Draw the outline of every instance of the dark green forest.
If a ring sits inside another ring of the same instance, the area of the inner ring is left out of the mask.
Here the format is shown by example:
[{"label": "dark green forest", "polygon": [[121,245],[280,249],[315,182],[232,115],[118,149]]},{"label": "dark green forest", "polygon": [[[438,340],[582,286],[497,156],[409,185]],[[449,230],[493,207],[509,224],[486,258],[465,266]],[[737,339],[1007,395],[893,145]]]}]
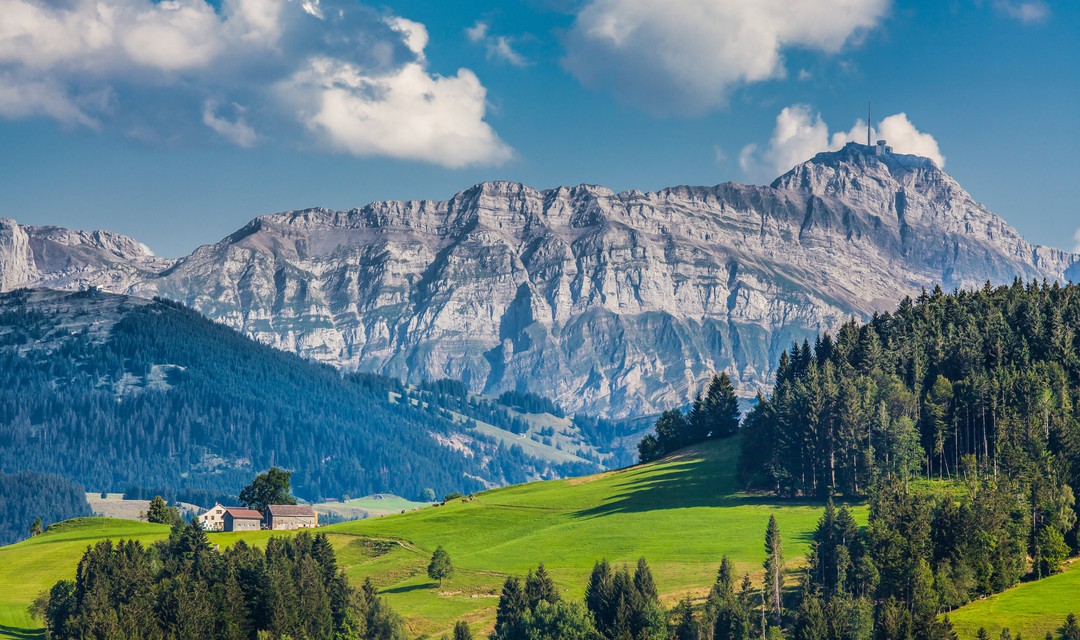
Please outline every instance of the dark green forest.
[{"label": "dark green forest", "polygon": [[[84,328],[72,333],[63,327],[70,319],[19,303],[35,293],[20,290],[3,295],[4,311],[0,312],[0,470],[56,473],[92,489],[173,495],[234,496],[253,474],[274,465],[292,470],[295,491],[307,500],[388,492],[418,499],[426,486],[441,495],[454,491],[469,493],[486,487],[480,478],[499,484],[527,481],[532,473],[562,475],[595,471],[597,465],[568,465],[564,468],[530,458],[521,451],[476,434],[473,445],[481,455],[466,456],[440,444],[432,435],[460,431],[440,406],[417,407],[389,400],[388,391],[402,388],[399,382],[368,375],[349,375],[254,342],[175,303],[131,304],[103,340]],[[109,294],[92,291],[62,295],[65,303],[93,306]]]},{"label": "dark green forest", "polygon": [[83,488],[56,475],[25,472],[10,474],[0,472],[0,528],[0,546],[14,543],[31,535],[31,525],[40,518],[40,528],[46,528],[51,524],[72,518],[92,515]]},{"label": "dark green forest", "polygon": [[[946,294],[939,289],[902,302],[895,312],[877,315],[865,325],[850,320],[833,335],[794,345],[780,357],[773,393],[760,397],[741,423],[739,472],[748,489],[784,497],[828,500],[798,594],[782,594],[775,569],[783,557],[767,553],[765,583],[753,587],[763,616],[751,616],[749,595],[737,597],[724,586],[740,624],[715,638],[747,638],[776,627],[798,639],[875,638],[881,640],[955,637],[942,613],[1027,579],[1039,579],[1060,571],[1063,562],[1078,549],[1074,490],[1080,478],[1080,363],[1080,286],[1016,282],[1012,285]],[[686,412],[666,411],[639,449],[643,461],[724,432],[702,427],[703,417],[714,414],[707,396]],[[869,499],[869,527],[859,528],[845,508],[834,508],[832,499]],[[728,391],[718,378],[713,386],[723,398]],[[768,532],[766,549],[772,548],[774,532]]]},{"label": "dark green forest", "polygon": [[407,637],[403,620],[379,597],[370,581],[356,590],[338,567],[335,553],[325,534],[298,533],[295,537],[271,537],[264,551],[240,541],[222,552],[212,548],[200,526],[177,524],[168,539],[146,548],[137,541],[102,541],[87,549],[78,566],[75,579],[60,581],[35,601],[31,611],[45,626],[48,638],[104,638],[149,640],[170,638],[198,640],[245,640],[265,637],[302,639],[401,640]]}]

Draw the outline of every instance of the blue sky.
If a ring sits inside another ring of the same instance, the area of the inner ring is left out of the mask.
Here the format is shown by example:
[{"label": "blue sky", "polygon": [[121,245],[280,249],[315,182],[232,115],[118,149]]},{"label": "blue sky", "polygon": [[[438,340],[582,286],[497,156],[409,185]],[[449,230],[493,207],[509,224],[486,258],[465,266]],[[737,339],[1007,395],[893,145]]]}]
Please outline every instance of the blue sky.
[{"label": "blue sky", "polygon": [[209,7],[204,0],[0,0],[0,176],[0,214],[24,223],[110,229],[134,236],[162,255],[182,255],[225,236],[256,215],[309,206],[348,208],[383,199],[445,198],[481,180],[510,179],[542,188],[587,182],[622,190],[729,181],[766,182],[789,165],[843,139],[865,119],[866,100],[874,101],[874,124],[900,150],[933,155],[974,195],[1035,242],[1073,250],[1080,218],[1075,189],[1080,139],[1080,3],[1073,0],[802,0],[799,4],[777,0],[546,0],[447,2],[403,0],[372,4],[333,0],[226,0]]}]

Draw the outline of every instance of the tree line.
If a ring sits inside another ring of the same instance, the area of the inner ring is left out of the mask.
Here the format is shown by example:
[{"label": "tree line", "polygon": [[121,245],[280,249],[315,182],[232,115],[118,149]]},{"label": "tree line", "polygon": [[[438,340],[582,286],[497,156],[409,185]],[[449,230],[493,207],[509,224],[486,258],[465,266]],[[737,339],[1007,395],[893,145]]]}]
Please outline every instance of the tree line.
[{"label": "tree line", "polygon": [[660,415],[654,425],[654,432],[643,437],[638,446],[640,463],[658,459],[678,449],[710,439],[726,438],[738,433],[740,422],[740,410],[734,388],[727,372],[713,376],[704,396],[699,394],[687,412],[676,409],[667,410]]},{"label": "tree line", "polygon": [[[782,535],[775,517],[770,517],[763,540],[763,574],[758,582],[745,573],[740,579],[729,557],[723,556],[713,584],[702,604],[685,595],[671,610],[661,606],[653,576],[644,557],[634,567],[614,567],[604,559],[595,564],[581,601],[565,601],[542,563],[523,579],[510,575],[503,583],[492,640],[750,640],[754,638],[806,640],[958,640],[958,636],[946,612],[965,602],[957,578],[976,592],[991,592],[1009,580],[1008,573],[1017,569],[1007,551],[988,568],[970,567],[942,573],[930,571],[932,561],[950,563],[966,545],[994,545],[993,539],[967,540],[966,529],[957,537],[940,528],[962,511],[964,507],[931,507],[927,500],[884,491],[872,506],[870,526],[862,530],[846,508],[828,504],[813,534],[807,566],[800,570],[800,587],[793,591],[784,589],[785,566]],[[1071,613],[1055,634],[1047,634],[1047,640],[1080,640],[1080,625]],[[471,640],[472,634],[467,625],[457,623],[453,640]],[[1003,640],[1019,639],[1004,629],[996,637]],[[980,629],[978,638],[988,638],[986,630]]]},{"label": "tree line", "polygon": [[370,581],[354,589],[338,566],[335,553],[326,535],[302,532],[293,537],[269,538],[264,551],[240,541],[221,552],[210,546],[203,530],[196,525],[176,524],[168,539],[147,548],[135,540],[102,541],[87,549],[79,563],[74,580],[61,580],[31,604],[31,613],[44,623],[47,638],[184,639],[258,640],[268,638],[299,640],[405,640],[404,621],[379,597]]},{"label": "tree line", "polygon": [[1080,287],[1072,285],[1023,284],[1017,280],[1013,285],[945,294],[939,289],[902,301],[894,313],[879,314],[866,324],[845,323],[835,335],[823,334],[812,347],[806,340],[780,355],[774,390],[768,397],[760,396],[745,420],[740,472],[749,486],[789,496],[865,495],[877,480],[927,478],[951,480],[991,476],[1017,482],[1027,495],[1059,493],[1080,482],[1080,421],[1074,410],[1080,396]]}]

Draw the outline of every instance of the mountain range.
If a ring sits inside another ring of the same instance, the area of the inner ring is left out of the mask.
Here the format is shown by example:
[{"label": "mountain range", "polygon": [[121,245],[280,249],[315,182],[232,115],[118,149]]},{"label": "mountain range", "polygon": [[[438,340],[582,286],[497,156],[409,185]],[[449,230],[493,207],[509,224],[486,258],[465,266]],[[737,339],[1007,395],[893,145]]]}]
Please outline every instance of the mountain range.
[{"label": "mountain range", "polygon": [[616,193],[592,184],[541,190],[510,182],[484,182],[443,201],[383,201],[346,211],[313,208],[258,217],[233,234],[179,259],[157,258],[144,244],[119,234],[22,225],[0,218],[0,288],[96,289],[145,298],[157,296],[182,303],[261,342],[348,371],[373,372],[415,383],[446,378],[463,381],[474,393],[528,391],[551,397],[565,410],[614,417],[649,414],[690,402],[715,371],[728,370],[743,397],[768,388],[777,354],[795,341],[835,328],[851,316],[865,318],[937,284],[947,289],[1024,279],[1076,280],[1080,255],[1028,243],[1008,223],[974,200],[957,182],[928,159],[851,143],[838,151],[820,153],[763,187],[737,184]]}]

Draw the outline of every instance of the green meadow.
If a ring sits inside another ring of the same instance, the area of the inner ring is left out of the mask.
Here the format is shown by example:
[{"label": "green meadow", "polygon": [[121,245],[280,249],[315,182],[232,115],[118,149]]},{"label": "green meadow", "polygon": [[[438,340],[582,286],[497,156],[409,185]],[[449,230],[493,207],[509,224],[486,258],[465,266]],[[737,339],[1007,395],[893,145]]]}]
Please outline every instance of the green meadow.
[{"label": "green meadow", "polygon": [[[441,636],[459,619],[468,620],[479,634],[491,630],[501,581],[509,574],[522,575],[542,560],[567,597],[580,598],[593,563],[602,558],[629,565],[646,556],[668,606],[683,595],[704,596],[712,582],[721,557],[727,553],[740,571],[760,579],[764,532],[770,514],[775,514],[783,534],[789,585],[794,585],[823,505],[817,502],[780,500],[741,493],[734,479],[735,442],[713,442],[690,448],[659,462],[581,478],[524,484],[484,492],[449,504],[322,528],[338,550],[339,563],[356,584],[369,577],[407,621],[412,635]],[[25,611],[35,596],[58,580],[71,577],[85,548],[101,539],[136,538],[147,545],[168,535],[167,527],[128,520],[86,518],[53,525],[46,534],[0,549],[0,638],[40,638],[39,625]],[[1005,626],[1027,638],[1039,638],[1059,625],[1068,612],[1080,612],[1080,565],[1078,561],[1061,574],[1038,582],[1024,583],[995,596],[978,601],[949,614],[962,638],[972,638],[980,625],[996,637]],[[426,576],[426,565],[435,547],[444,545],[454,561],[457,573],[440,588]],[[210,542],[226,547],[241,539],[261,547],[275,532],[211,533]],[[866,523],[866,507],[858,503],[851,506],[858,522]]]},{"label": "green meadow", "polygon": [[83,518],[55,524],[43,535],[12,545],[0,548],[0,638],[13,638],[18,639],[42,637],[37,631],[39,624],[31,620],[26,608],[35,597],[61,579],[70,579],[74,577],[77,564],[86,547],[102,539],[137,539],[146,544],[167,537],[169,527],[136,521],[104,518]]},{"label": "green meadow", "polygon": [[1001,628],[1007,627],[1014,636],[1019,631],[1025,639],[1041,640],[1048,631],[1055,632],[1070,612],[1080,615],[1080,561],[1073,561],[1062,573],[1037,581],[1022,583],[1001,593],[971,603],[949,614],[961,638],[974,638],[978,629],[983,626],[992,638],[999,637]]},{"label": "green meadow", "polygon": [[[568,597],[580,597],[593,563],[602,558],[628,565],[643,556],[648,559],[666,603],[671,604],[684,594],[703,596],[713,581],[722,555],[730,555],[740,573],[761,576],[764,533],[770,514],[775,514],[782,531],[791,585],[809,546],[810,536],[821,514],[820,502],[778,500],[739,493],[734,476],[737,447],[732,441],[704,443],[658,462],[587,477],[519,485],[478,493],[473,498],[410,512],[324,527],[338,551],[339,563],[355,583],[370,577],[407,621],[412,635],[441,635],[459,619],[467,619],[478,633],[493,627],[497,596],[506,574],[522,574],[542,561]],[[57,580],[71,577],[86,546],[102,538],[137,538],[148,543],[168,535],[164,527],[129,521],[87,519],[65,523],[34,539],[0,549],[0,637],[32,638],[37,625],[28,618],[26,607],[36,595]],[[432,551],[441,544],[449,551],[457,571],[440,590],[425,572]],[[240,539],[263,545],[269,532],[211,534],[211,542],[226,546]],[[865,506],[853,505],[857,520],[866,522]]]}]

